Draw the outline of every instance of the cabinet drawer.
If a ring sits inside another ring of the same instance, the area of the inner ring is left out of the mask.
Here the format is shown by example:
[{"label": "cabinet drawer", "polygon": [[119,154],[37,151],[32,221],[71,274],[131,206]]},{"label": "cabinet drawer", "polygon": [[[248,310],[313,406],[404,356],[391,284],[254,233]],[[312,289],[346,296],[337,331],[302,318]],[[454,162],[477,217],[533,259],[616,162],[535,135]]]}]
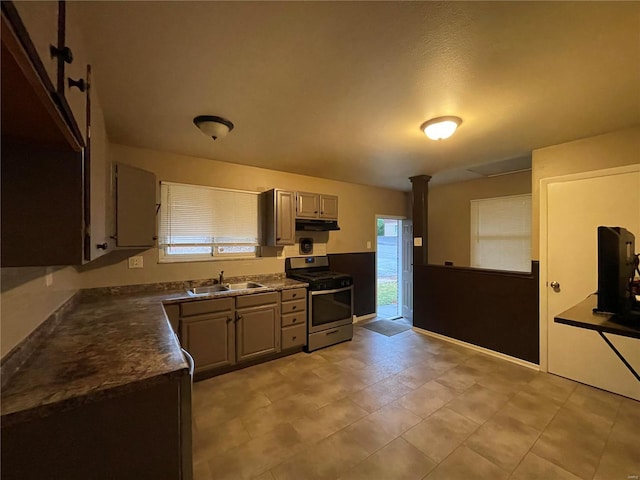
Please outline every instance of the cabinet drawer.
[{"label": "cabinet drawer", "polygon": [[306,289],[302,288],[298,288],[300,289],[284,290],[281,293],[281,298],[283,302],[286,301],[293,300],[302,299],[306,297]]},{"label": "cabinet drawer", "polygon": [[236,307],[241,308],[278,303],[279,300],[277,292],[269,292],[271,293],[255,294],[243,295],[236,297]]},{"label": "cabinet drawer", "polygon": [[203,300],[183,303],[180,305],[181,309],[181,316],[187,316],[198,315],[206,313],[220,312],[234,309],[234,298],[223,298],[221,299],[217,299]]},{"label": "cabinet drawer", "polygon": [[293,347],[306,345],[306,323],[301,325],[287,327],[282,329],[281,334],[282,335],[281,342],[281,346],[282,350],[288,349]]},{"label": "cabinet drawer", "polygon": [[301,311],[296,313],[291,313],[281,316],[281,326],[284,327],[292,325],[296,325],[305,324],[307,319],[306,315],[306,311]]},{"label": "cabinet drawer", "polygon": [[281,303],[281,314],[285,314],[297,312],[301,312],[306,310],[306,299],[300,299],[302,300],[297,300],[286,302]]}]

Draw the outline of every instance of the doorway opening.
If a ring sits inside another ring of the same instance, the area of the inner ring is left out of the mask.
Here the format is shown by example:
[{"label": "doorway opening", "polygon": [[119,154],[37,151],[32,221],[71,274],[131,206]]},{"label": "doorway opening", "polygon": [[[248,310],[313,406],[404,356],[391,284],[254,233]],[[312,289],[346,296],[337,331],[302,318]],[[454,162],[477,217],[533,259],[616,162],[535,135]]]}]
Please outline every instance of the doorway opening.
[{"label": "doorway opening", "polygon": [[412,237],[411,222],[401,217],[376,216],[376,309],[377,317],[388,319],[398,319],[405,318],[411,322],[412,300],[412,249],[406,246],[407,238],[410,243]]}]

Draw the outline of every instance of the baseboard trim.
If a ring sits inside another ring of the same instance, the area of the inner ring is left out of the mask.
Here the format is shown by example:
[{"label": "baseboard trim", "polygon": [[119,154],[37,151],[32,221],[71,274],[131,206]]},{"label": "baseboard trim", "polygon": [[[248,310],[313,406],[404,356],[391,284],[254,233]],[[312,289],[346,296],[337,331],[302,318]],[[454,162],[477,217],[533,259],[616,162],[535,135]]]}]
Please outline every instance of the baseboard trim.
[{"label": "baseboard trim", "polygon": [[368,320],[376,317],[376,313],[372,313],[372,314],[363,315],[358,317],[359,316],[354,315],[353,318],[353,323],[359,323],[359,322]]},{"label": "baseboard trim", "polygon": [[540,369],[539,365],[508,355],[456,339],[420,328],[414,326],[413,330],[421,334],[429,336],[461,346],[465,347],[478,352],[508,361],[515,364],[537,371],[541,370]]}]

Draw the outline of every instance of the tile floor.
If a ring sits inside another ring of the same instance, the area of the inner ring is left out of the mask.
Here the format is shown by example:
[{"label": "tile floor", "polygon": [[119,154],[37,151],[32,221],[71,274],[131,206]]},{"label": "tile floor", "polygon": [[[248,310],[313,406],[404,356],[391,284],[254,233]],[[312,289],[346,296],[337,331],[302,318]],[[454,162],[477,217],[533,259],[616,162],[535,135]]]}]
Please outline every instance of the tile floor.
[{"label": "tile floor", "polygon": [[487,479],[554,479],[637,480],[640,473],[640,403],[555,376],[538,372],[408,330],[391,338],[356,326],[354,340],[308,354],[302,353],[193,384],[194,475],[196,480],[231,479],[288,480],[343,479],[391,480],[398,479],[454,480]]}]

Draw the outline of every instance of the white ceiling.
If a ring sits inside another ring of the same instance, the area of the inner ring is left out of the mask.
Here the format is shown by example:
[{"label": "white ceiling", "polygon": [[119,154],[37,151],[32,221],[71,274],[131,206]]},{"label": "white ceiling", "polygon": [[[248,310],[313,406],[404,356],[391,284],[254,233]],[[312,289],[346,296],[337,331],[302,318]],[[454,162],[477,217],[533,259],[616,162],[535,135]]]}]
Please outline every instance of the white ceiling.
[{"label": "white ceiling", "polygon": [[[93,63],[94,79],[105,114],[108,133],[113,142],[351,182],[410,190],[409,176],[424,174],[435,176],[433,182],[478,177],[464,168],[530,155],[530,150],[640,124],[640,2],[165,2],[81,2],[82,25]],[[443,115],[459,115],[464,122],[452,138],[439,142],[429,141],[418,128],[426,119]],[[192,124],[193,117],[204,114],[224,116],[236,125],[227,137],[213,142]]]}]

